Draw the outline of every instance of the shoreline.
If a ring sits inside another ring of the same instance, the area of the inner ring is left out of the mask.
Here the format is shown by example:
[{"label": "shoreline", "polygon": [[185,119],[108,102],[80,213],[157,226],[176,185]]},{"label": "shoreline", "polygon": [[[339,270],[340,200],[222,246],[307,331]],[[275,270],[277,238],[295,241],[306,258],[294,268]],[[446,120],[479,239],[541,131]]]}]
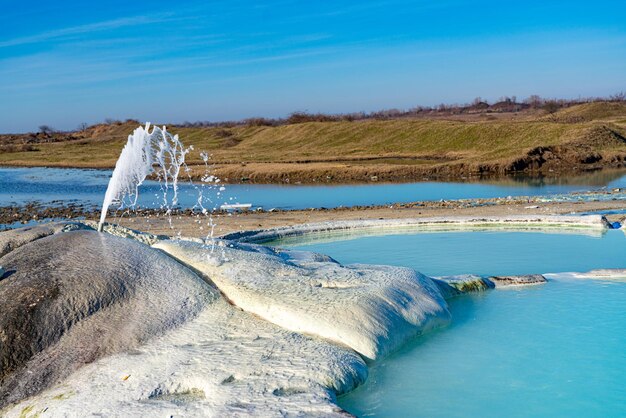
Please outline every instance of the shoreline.
[{"label": "shoreline", "polygon": [[[517,169],[512,169],[506,165],[488,162],[472,164],[456,163],[427,166],[400,164],[358,164],[362,160],[345,161],[279,162],[214,163],[210,167],[210,174],[222,179],[224,185],[300,185],[309,186],[322,185],[326,186],[382,184],[395,184],[429,182],[469,183],[524,178],[532,180],[557,179],[607,172],[626,170],[626,156],[621,160],[604,161],[592,164],[573,164],[567,163],[566,167],[557,166]],[[114,165],[106,164],[101,165],[28,163],[1,161],[0,168],[23,168],[74,169],[106,171],[114,169]],[[189,177],[192,181],[199,181],[208,174],[205,166],[191,163]],[[384,160],[405,157],[380,157]],[[364,158],[363,162],[377,159]],[[152,176],[147,179],[157,180]]]},{"label": "shoreline", "polygon": [[612,225],[603,215],[508,215],[506,216],[450,216],[415,218],[380,219],[330,221],[274,228],[245,231],[227,234],[219,238],[226,240],[244,243],[271,245],[278,241],[278,245],[291,240],[298,242],[304,240],[308,242],[333,236],[366,235],[387,235],[395,232],[399,233],[422,232],[443,232],[461,230],[465,231],[486,230],[534,230],[549,231],[556,230],[566,233],[570,232],[601,231],[608,229],[613,229]]},{"label": "shoreline", "polygon": [[[212,216],[215,226],[213,235],[217,237],[237,232],[333,221],[367,220],[413,218],[468,217],[567,215],[603,211],[625,212],[605,215],[610,222],[623,222],[626,218],[626,200],[622,198],[618,200],[604,199],[606,200],[544,202],[545,196],[510,198],[453,200],[449,201],[431,201],[379,206],[362,206],[328,209],[258,211],[228,213],[217,213]],[[110,214],[107,221],[126,227],[159,235],[175,236],[180,235],[198,238],[205,238],[210,232],[209,218],[189,211],[173,214],[170,219],[166,216],[155,211],[140,210],[135,213],[122,214],[118,216]],[[0,224],[26,223],[51,218],[60,218],[96,220],[99,216],[99,208],[93,206],[87,210],[83,207],[70,205],[61,207],[40,207],[32,206],[4,207],[0,208]],[[606,197],[611,197],[610,192],[605,192]]]},{"label": "shoreline", "polygon": [[[331,221],[341,221],[419,218],[475,216],[546,215],[572,214],[572,212],[583,212],[613,210],[626,210],[626,201],[586,202],[561,202],[545,203],[534,209],[525,209],[530,205],[524,201],[508,204],[498,204],[482,206],[466,206],[468,202],[424,202],[423,206],[405,207],[399,205],[320,210],[261,212],[251,212],[220,216],[215,219],[215,235],[221,237],[234,232],[274,228]],[[156,234],[171,235],[179,234],[198,238],[207,236],[206,230],[198,230],[198,219],[194,217],[182,217],[172,219],[172,229],[165,217],[137,217],[113,219],[110,220],[123,226]],[[607,215],[609,222],[621,222],[626,218],[626,214]]]}]

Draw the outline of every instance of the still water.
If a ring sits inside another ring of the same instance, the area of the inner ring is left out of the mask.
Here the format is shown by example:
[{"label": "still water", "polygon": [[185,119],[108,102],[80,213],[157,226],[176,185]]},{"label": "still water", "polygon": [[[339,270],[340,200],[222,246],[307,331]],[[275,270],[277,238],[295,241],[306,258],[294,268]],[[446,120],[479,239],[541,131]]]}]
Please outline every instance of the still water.
[{"label": "still water", "polygon": [[[626,417],[626,327],[624,323],[626,308],[626,281],[575,280],[558,277],[545,285],[464,295],[448,301],[454,319],[450,326],[416,339],[392,355],[371,365],[369,378],[363,386],[339,399],[339,404],[348,411],[361,417]],[[517,274],[590,270],[597,268],[626,268],[626,237],[623,231],[610,230],[603,234],[591,235],[569,235],[523,232],[459,232],[380,236],[291,246],[295,248],[325,253],[344,263],[377,263],[407,266],[431,275],[470,274]]]},{"label": "still water", "polygon": [[626,369],[624,313],[626,305],[626,282],[556,280],[544,285],[516,290],[505,290],[464,296],[449,301],[453,320],[450,327],[427,335],[371,367],[369,378],[362,387],[340,399],[339,403],[345,409],[361,417],[599,417],[626,417]]},{"label": "still water", "polygon": [[[204,192],[212,200],[208,207],[217,207],[226,203],[249,203],[256,207],[285,209],[330,208],[363,205],[378,205],[419,201],[516,196],[531,196],[557,194],[598,189],[603,187],[612,188],[626,188],[626,170],[598,172],[574,177],[548,180],[521,178],[475,182],[424,182],[397,184],[329,185],[310,186],[306,185],[263,185],[247,184],[227,185],[222,192],[217,187]],[[90,205],[101,205],[111,172],[106,170],[41,168],[0,168],[0,206],[5,206],[35,201],[45,204],[60,203],[76,203]],[[139,206],[144,207],[160,207],[161,186],[156,181],[147,181],[140,187]],[[194,207],[198,198],[197,186],[181,180],[179,202],[182,207]]]},{"label": "still water", "polygon": [[[343,263],[385,264],[409,267],[431,276],[463,274],[496,275],[569,272],[574,271],[583,272],[599,268],[626,268],[626,236],[622,230],[608,230],[604,232],[589,231],[590,235],[530,232],[441,232],[385,235],[375,236],[348,236],[343,240],[340,235],[329,242],[315,242],[297,245],[298,237],[275,241],[270,245],[281,246],[284,241],[289,247],[327,254]],[[300,238],[300,242],[309,239],[306,235]],[[317,234],[322,241],[324,234]]]}]

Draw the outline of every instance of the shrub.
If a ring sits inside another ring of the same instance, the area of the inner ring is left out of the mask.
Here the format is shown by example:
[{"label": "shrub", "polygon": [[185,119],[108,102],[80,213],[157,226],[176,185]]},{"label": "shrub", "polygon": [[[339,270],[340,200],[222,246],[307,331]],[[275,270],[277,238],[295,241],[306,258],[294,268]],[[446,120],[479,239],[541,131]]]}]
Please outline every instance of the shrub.
[{"label": "shrub", "polygon": [[55,130],[51,127],[48,125],[40,125],[38,128],[41,133],[45,135],[49,135],[55,132]]}]

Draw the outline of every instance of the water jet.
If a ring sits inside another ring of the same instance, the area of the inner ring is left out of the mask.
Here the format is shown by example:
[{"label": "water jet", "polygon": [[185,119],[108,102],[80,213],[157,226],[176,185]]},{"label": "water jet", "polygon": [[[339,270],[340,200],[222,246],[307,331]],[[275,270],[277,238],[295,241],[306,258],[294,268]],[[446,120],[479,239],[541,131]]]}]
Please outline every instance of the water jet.
[{"label": "water jet", "polygon": [[[118,159],[108,185],[102,206],[101,216],[98,225],[98,231],[102,232],[108,209],[112,203],[119,202],[121,207],[127,206],[133,207],[137,204],[138,188],[148,176],[154,174],[162,184],[162,207],[167,208],[167,213],[171,213],[171,207],[177,203],[178,185],[178,176],[182,167],[185,163],[185,157],[193,147],[184,148],[177,135],[170,135],[165,126],[161,128],[154,126],[150,132],[150,125],[149,121],[144,127],[139,127],[131,134]],[[171,200],[169,194],[171,189],[172,193]]]}]

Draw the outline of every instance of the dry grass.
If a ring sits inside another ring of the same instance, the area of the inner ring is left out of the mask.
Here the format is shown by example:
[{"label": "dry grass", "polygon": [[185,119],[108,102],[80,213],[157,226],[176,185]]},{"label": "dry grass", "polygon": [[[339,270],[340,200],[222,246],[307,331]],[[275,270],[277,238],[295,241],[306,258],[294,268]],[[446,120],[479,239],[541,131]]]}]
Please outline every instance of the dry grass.
[{"label": "dry grass", "polygon": [[[309,172],[312,178],[363,179],[378,175],[389,178],[388,174],[395,171],[402,177],[416,177],[429,170],[438,170],[443,166],[506,165],[524,156],[530,151],[539,147],[584,148],[586,152],[598,152],[606,156],[626,154],[625,135],[626,105],[619,103],[590,103],[564,109],[550,116],[531,114],[502,119],[473,121],[430,119],[408,119],[325,122],[310,122],[277,126],[191,127],[172,128],[173,133],[178,133],[186,145],[193,145],[196,151],[207,150],[221,173],[231,177],[273,181],[289,176],[306,179]],[[136,122],[94,126],[75,140],[39,144],[32,150],[0,153],[0,164],[106,168],[113,167],[129,133],[136,127]],[[201,164],[196,152],[190,164]]]},{"label": "dry grass", "polygon": [[626,103],[622,102],[592,102],[563,109],[555,114],[554,118],[556,121],[569,123],[586,122],[596,120],[613,120],[623,118],[626,113]]}]

